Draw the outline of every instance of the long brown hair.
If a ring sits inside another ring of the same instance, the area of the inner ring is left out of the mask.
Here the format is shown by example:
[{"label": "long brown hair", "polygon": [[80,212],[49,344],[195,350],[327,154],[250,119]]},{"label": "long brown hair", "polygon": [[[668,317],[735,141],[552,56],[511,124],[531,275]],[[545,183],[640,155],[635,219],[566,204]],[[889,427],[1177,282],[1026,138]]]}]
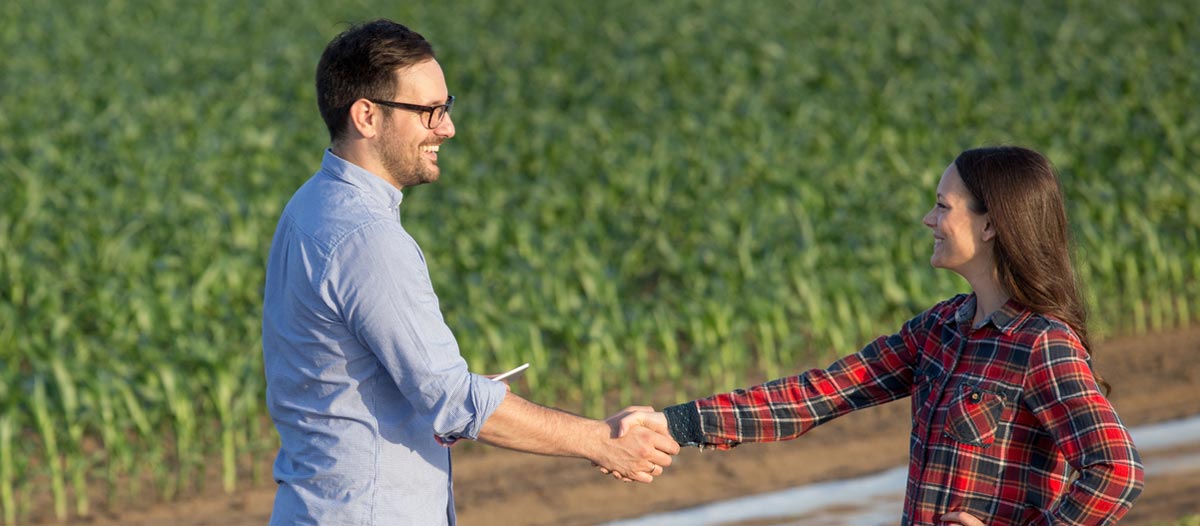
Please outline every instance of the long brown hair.
[{"label": "long brown hair", "polygon": [[[970,209],[978,214],[988,213],[997,235],[994,250],[999,282],[1015,300],[1035,312],[1052,316],[1066,323],[1079,338],[1086,352],[1091,356],[1091,346],[1088,338],[1086,305],[1071,262],[1068,225],[1060,183],[1050,160],[1036,151],[1016,146],[975,148],[962,152],[954,161],[955,167],[973,198]],[[1092,374],[1107,396],[1112,387],[1096,372],[1093,363]]]}]

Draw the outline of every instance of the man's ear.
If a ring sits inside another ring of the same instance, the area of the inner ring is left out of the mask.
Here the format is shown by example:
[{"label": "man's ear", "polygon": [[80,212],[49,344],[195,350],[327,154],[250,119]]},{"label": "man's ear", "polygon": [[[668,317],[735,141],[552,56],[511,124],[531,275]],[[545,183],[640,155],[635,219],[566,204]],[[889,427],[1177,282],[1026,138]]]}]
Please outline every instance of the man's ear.
[{"label": "man's ear", "polygon": [[354,129],[361,137],[369,139],[376,137],[379,133],[382,126],[383,113],[380,107],[365,99],[358,99],[351,106],[348,112],[348,118],[350,121],[350,127]]}]

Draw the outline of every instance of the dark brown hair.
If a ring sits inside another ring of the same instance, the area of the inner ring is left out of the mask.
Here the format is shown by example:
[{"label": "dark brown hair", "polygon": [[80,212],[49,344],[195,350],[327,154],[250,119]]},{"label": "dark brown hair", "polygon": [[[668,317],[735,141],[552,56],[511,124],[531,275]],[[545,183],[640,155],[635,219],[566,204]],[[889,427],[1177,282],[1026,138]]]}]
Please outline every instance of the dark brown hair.
[{"label": "dark brown hair", "polygon": [[[956,169],[973,198],[970,208],[976,213],[988,213],[996,235],[994,250],[999,282],[1015,300],[1035,312],[1052,316],[1067,324],[1079,338],[1089,355],[1092,349],[1088,338],[1086,305],[1072,266],[1066,212],[1059,180],[1049,160],[1036,151],[1016,146],[1000,146],[973,149],[962,152],[954,161]],[[1096,371],[1093,363],[1093,377],[1107,395],[1112,388]]]},{"label": "dark brown hair", "polygon": [[347,112],[355,101],[365,98],[390,99],[397,89],[394,72],[435,57],[432,45],[419,34],[400,24],[383,18],[351,27],[333,39],[326,47],[318,63],[316,74],[316,88],[318,108],[334,142],[341,138],[347,127]]}]

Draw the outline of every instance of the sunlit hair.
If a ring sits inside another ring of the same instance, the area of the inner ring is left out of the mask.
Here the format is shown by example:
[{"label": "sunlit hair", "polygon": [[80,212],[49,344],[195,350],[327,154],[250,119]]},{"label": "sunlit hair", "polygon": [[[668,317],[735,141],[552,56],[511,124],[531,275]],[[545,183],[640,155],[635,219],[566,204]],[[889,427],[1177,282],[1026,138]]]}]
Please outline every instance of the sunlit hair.
[{"label": "sunlit hair", "polygon": [[358,99],[391,99],[398,89],[395,71],[435,58],[432,45],[419,34],[400,24],[383,18],[351,27],[336,37],[328,44],[319,61],[316,73],[316,88],[318,108],[330,134],[331,141],[336,142],[342,137],[348,126],[348,109]]},{"label": "sunlit hair", "polygon": [[[973,198],[969,209],[978,214],[987,213],[996,234],[994,252],[999,282],[1015,300],[1035,312],[1059,319],[1071,328],[1090,355],[1091,347],[1088,337],[1086,305],[1071,262],[1067,218],[1060,184],[1050,160],[1035,151],[1013,145],[973,149],[962,152],[954,161],[955,167]],[[1096,372],[1093,364],[1093,376],[1107,396],[1112,387]]]}]

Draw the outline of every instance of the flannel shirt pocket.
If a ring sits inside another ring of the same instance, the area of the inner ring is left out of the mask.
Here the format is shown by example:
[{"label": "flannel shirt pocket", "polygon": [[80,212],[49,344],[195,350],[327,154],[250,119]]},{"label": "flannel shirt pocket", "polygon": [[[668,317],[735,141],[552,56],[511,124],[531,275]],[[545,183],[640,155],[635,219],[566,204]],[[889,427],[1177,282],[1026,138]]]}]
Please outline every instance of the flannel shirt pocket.
[{"label": "flannel shirt pocket", "polygon": [[945,434],[955,440],[972,446],[990,446],[994,441],[996,432],[1004,407],[1004,398],[999,394],[982,389],[975,385],[964,384],[959,387],[959,393],[948,409],[945,426]]}]

